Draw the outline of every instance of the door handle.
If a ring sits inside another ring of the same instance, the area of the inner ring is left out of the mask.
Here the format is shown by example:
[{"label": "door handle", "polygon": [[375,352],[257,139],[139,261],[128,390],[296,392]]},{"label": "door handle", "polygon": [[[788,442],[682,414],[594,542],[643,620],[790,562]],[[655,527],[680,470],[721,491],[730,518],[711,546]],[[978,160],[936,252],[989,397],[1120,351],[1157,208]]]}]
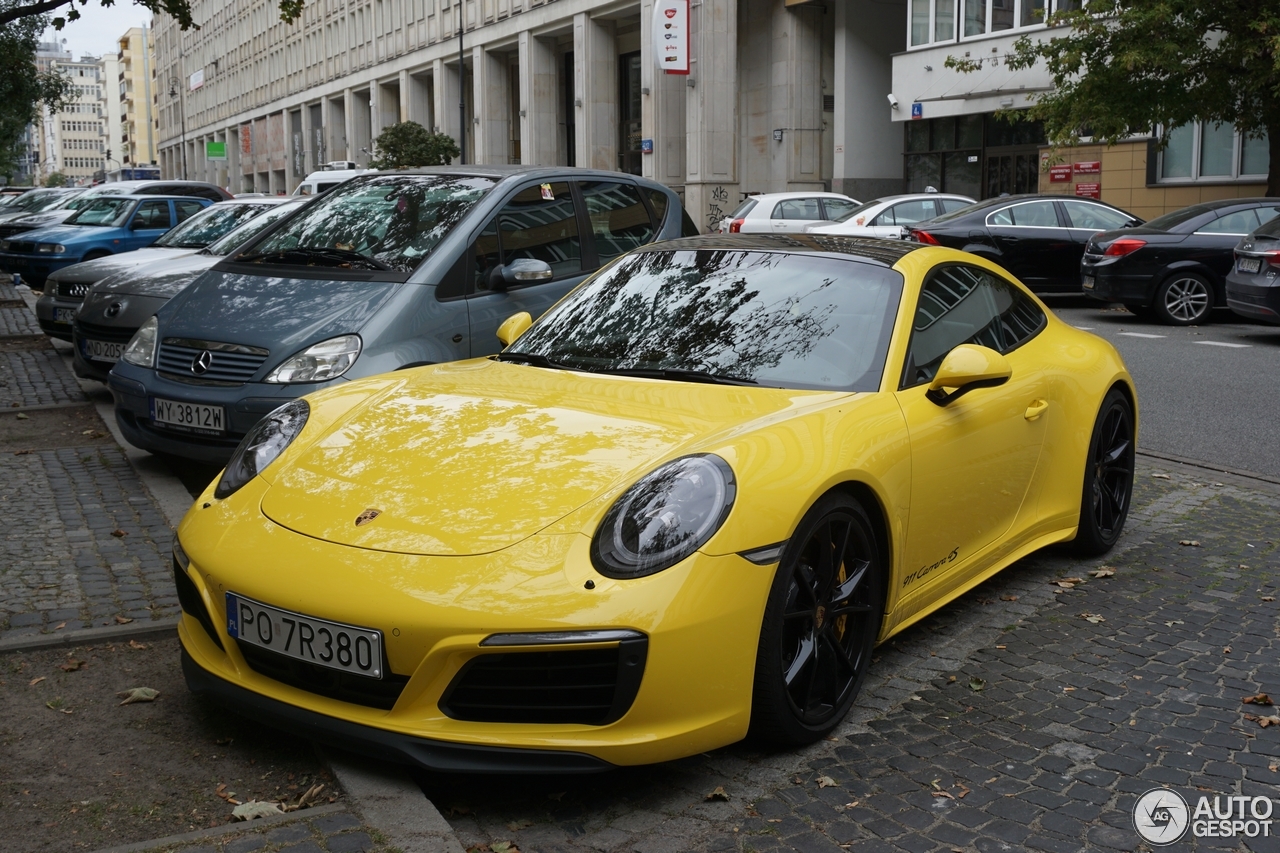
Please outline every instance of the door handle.
[{"label": "door handle", "polygon": [[1041,399],[1036,399],[1030,403],[1024,414],[1024,418],[1029,421],[1033,421],[1037,419],[1048,409],[1049,405],[1048,401]]}]

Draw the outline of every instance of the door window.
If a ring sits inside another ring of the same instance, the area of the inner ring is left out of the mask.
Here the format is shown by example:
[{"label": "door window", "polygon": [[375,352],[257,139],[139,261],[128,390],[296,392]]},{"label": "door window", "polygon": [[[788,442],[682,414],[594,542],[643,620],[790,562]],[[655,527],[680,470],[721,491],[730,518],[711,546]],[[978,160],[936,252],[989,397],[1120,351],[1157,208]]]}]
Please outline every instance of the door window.
[{"label": "door window", "polygon": [[176,201],[174,205],[176,212],[178,222],[182,222],[204,209],[204,206],[195,201]]},{"label": "door window", "polygon": [[626,252],[650,242],[655,238],[655,231],[647,209],[643,203],[638,188],[630,184],[608,181],[580,182],[583,200],[590,222],[599,261],[601,265]]},{"label": "door window", "polygon": [[1044,326],[1046,319],[1040,308],[1013,285],[985,270],[963,265],[951,265],[935,269],[921,290],[902,387],[907,388],[931,381],[943,359],[955,347],[962,344],[977,344],[1003,353],[1010,351],[1032,337]]},{"label": "door window", "polygon": [[489,278],[498,266],[522,258],[542,260],[551,267],[555,280],[582,273],[581,243],[575,209],[568,183],[561,182],[533,186],[517,193],[477,237],[474,248],[474,290],[489,291]]},{"label": "door window", "polygon": [[1260,224],[1257,215],[1253,209],[1248,209],[1227,214],[1200,227],[1196,233],[1239,235],[1244,235],[1254,230]]},{"label": "door window", "polygon": [[172,226],[168,201],[144,201],[139,206],[134,221],[134,227],[141,229],[155,229],[162,228],[166,230]]},{"label": "door window", "polygon": [[776,204],[771,219],[810,220],[821,220],[821,215],[817,198],[806,198],[785,200]]},{"label": "door window", "polygon": [[943,213],[949,213],[953,211],[958,210],[971,204],[971,202],[965,201],[958,199],[940,199],[936,201],[941,204]]},{"label": "door window", "polygon": [[1099,231],[1107,231],[1120,229],[1132,219],[1120,211],[1094,204],[1083,202],[1064,200],[1063,204],[1067,212],[1071,227]]},{"label": "door window", "polygon": [[840,220],[859,206],[855,201],[831,198],[824,198],[822,203],[826,213],[825,219],[830,220]]},{"label": "door window", "polygon": [[1059,227],[1059,224],[1053,201],[1037,201],[1007,207],[988,216],[987,225],[1004,226],[1041,227]]}]

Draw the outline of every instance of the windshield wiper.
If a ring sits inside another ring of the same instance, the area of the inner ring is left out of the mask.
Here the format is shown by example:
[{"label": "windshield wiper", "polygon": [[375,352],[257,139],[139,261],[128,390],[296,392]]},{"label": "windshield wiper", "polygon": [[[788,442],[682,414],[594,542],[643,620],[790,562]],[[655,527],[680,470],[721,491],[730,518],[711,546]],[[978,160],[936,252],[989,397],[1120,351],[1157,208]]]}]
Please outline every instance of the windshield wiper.
[{"label": "windshield wiper", "polygon": [[593,372],[615,375],[662,379],[712,384],[747,386],[759,385],[757,380],[714,373],[701,370],[678,368],[597,368]]},{"label": "windshield wiper", "polygon": [[579,369],[553,360],[540,354],[510,351],[504,351],[490,357],[499,361],[523,364],[551,369],[574,370]]},{"label": "windshield wiper", "polygon": [[289,249],[270,252],[260,252],[241,256],[235,260],[246,262],[262,262],[268,259],[277,259],[286,263],[293,259],[300,259],[305,263],[309,261],[327,261],[332,266],[360,264],[365,268],[383,271],[393,271],[391,267],[374,258],[366,256],[354,251],[335,248],[311,247],[298,247]]}]

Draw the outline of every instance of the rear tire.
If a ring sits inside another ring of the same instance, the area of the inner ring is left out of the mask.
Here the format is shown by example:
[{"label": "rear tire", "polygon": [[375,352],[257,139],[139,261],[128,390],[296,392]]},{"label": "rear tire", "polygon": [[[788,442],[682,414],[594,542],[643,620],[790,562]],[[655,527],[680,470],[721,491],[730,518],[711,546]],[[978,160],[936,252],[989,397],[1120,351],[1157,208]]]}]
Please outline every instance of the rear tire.
[{"label": "rear tire", "polygon": [[1131,502],[1135,456],[1134,423],[1132,409],[1126,397],[1119,389],[1113,388],[1105,397],[1096,419],[1085,465],[1078,531],[1070,546],[1076,554],[1083,557],[1099,556],[1109,551],[1120,538]]},{"label": "rear tire", "polygon": [[1215,300],[1213,285],[1203,276],[1196,273],[1174,273],[1157,287],[1153,304],[1154,313],[1161,322],[1168,325],[1185,326],[1198,324],[1207,320]]},{"label": "rear tire", "polygon": [[860,503],[844,493],[823,497],[802,519],[783,554],[766,605],[758,646],[749,735],[757,740],[788,747],[816,742],[836,727],[852,705],[866,674],[883,615],[885,572],[875,527]]}]

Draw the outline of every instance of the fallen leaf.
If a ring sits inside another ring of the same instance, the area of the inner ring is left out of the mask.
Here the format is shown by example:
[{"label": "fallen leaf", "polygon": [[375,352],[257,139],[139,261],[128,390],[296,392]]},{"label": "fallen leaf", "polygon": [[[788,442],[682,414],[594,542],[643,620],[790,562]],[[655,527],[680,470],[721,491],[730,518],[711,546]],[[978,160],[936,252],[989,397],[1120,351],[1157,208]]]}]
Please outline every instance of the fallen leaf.
[{"label": "fallen leaf", "polygon": [[1252,704],[1260,706],[1271,706],[1274,704],[1271,698],[1266,693],[1259,693],[1252,696],[1242,698],[1242,704]]},{"label": "fallen leaf", "polygon": [[1174,620],[1170,621],[1165,621],[1164,624],[1168,627],[1173,627],[1177,625],[1185,624],[1183,620]]},{"label": "fallen leaf", "polygon": [[40,676],[33,679],[29,682],[29,686],[34,686],[46,680],[47,676]]},{"label": "fallen leaf", "polygon": [[1280,772],[1280,764],[1273,763],[1268,766],[1269,771],[1273,773]]},{"label": "fallen leaf", "polygon": [[473,811],[468,807],[462,804],[453,804],[448,807],[449,816],[468,815]]},{"label": "fallen leaf", "polygon": [[948,679],[948,683],[953,683],[957,681],[957,677],[955,675],[951,675]]},{"label": "fallen leaf", "polygon": [[1272,602],[1276,600],[1274,596],[1264,596],[1260,599],[1265,602]]},{"label": "fallen leaf", "polygon": [[226,738],[218,739],[213,742],[217,745],[229,745],[234,742],[234,738],[228,737]]},{"label": "fallen leaf", "polygon": [[859,806],[861,800],[855,800],[847,803],[842,807],[845,809],[851,809]]},{"label": "fallen leaf", "polygon": [[718,786],[704,797],[704,801],[722,801],[727,802],[730,798],[722,786]]},{"label": "fallen leaf", "polygon": [[57,667],[65,672],[71,672],[79,670],[86,666],[86,662],[82,660],[72,659],[68,659],[66,663],[61,664]]},{"label": "fallen leaf", "polygon": [[1063,688],[1063,692],[1074,692],[1077,688],[1069,686],[1064,686]]},{"label": "fallen leaf", "polygon": [[115,615],[115,621],[119,624],[127,624],[135,620],[131,618],[120,615]]},{"label": "fallen leaf", "polygon": [[970,678],[968,685],[971,690],[976,691],[983,691],[986,685],[985,680],[975,676]]},{"label": "fallen leaf", "polygon": [[66,627],[66,622],[64,621],[55,626],[53,630],[55,631],[60,630]]},{"label": "fallen leaf", "polygon": [[148,648],[147,644],[141,643],[131,639],[128,644],[130,648],[138,650],[142,650]]},{"label": "fallen leaf", "polygon": [[940,783],[941,779],[935,779],[930,782],[931,787],[937,790],[942,790]]},{"label": "fallen leaf", "polygon": [[24,413],[19,412],[16,416],[17,419],[25,420],[30,418]]},{"label": "fallen leaf", "polygon": [[152,702],[160,695],[158,690],[147,687],[137,687],[129,690],[120,692],[115,695],[125,697],[120,705],[125,705],[138,702]]},{"label": "fallen leaf", "polygon": [[997,645],[994,647],[998,650],[1002,650],[1007,649],[1007,645]]},{"label": "fallen leaf", "polygon": [[838,784],[833,778],[824,775],[817,778],[816,781],[820,789],[822,788],[839,786]]},{"label": "fallen leaf", "polygon": [[952,787],[958,787],[960,791],[957,796],[957,798],[962,799],[969,793],[971,793],[971,789],[970,789],[962,783],[956,783],[958,784]]},{"label": "fallen leaf", "polygon": [[997,781],[999,777],[992,777],[989,779],[983,784],[991,784]]},{"label": "fallen leaf", "polygon": [[1223,654],[1231,654],[1232,650],[1232,646],[1227,646],[1223,648]]},{"label": "fallen leaf", "polygon": [[1171,479],[1170,475],[1166,474],[1158,473],[1153,473],[1150,477],[1155,478],[1169,480]]},{"label": "fallen leaf", "polygon": [[946,791],[933,791],[930,795],[936,798],[944,798],[952,800],[956,800],[955,796]]},{"label": "fallen leaf", "polygon": [[561,801],[566,792],[564,791],[560,791],[558,792],[548,793],[547,798],[557,802]]},{"label": "fallen leaf", "polygon": [[128,535],[128,533],[121,529],[112,530],[110,535],[117,538],[122,538]]},{"label": "fallen leaf", "polygon": [[240,805],[233,809],[232,815],[235,820],[247,821],[283,813],[276,804],[253,800]]},{"label": "fallen leaf", "polygon": [[1098,614],[1094,614],[1085,612],[1079,614],[1079,616],[1092,624],[1099,624],[1106,621],[1104,617]]},{"label": "fallen leaf", "polygon": [[1002,601],[1011,602],[1019,600],[1019,596],[1015,595],[1002,595],[1001,598]]},{"label": "fallen leaf", "polygon": [[1264,728],[1275,725],[1280,725],[1280,716],[1267,716],[1258,718],[1257,721],[1260,727]]},{"label": "fallen leaf", "polygon": [[509,822],[506,825],[509,830],[514,832],[533,825],[533,820],[522,819]]},{"label": "fallen leaf", "polygon": [[1201,543],[1197,540],[1180,540],[1179,544],[1183,546],[1188,546],[1199,547]]},{"label": "fallen leaf", "polygon": [[1090,573],[1095,579],[1102,578],[1111,577],[1115,575],[1115,569],[1110,567],[1102,567]]},{"label": "fallen leaf", "polygon": [[518,848],[511,842],[504,841],[491,843],[488,849],[494,853],[519,853]]}]

